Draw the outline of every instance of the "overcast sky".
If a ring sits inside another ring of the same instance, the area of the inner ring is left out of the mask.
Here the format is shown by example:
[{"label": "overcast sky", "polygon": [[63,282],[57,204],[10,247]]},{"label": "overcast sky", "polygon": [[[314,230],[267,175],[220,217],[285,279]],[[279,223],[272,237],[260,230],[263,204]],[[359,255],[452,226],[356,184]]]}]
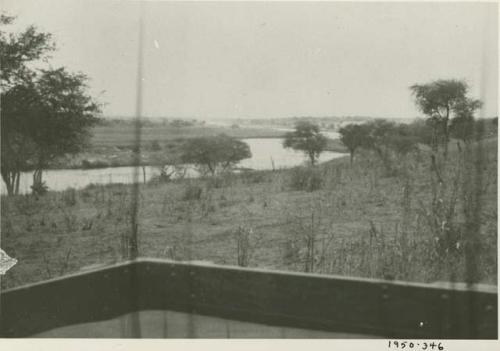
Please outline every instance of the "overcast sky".
[{"label": "overcast sky", "polygon": [[[414,117],[418,115],[408,89],[410,85],[442,78],[465,78],[471,86],[471,93],[485,102],[482,115],[495,116],[497,108],[498,69],[497,8],[495,3],[306,3],[198,2],[180,3],[155,1],[144,3],[144,86],[143,107],[144,115],[199,118],[254,118],[304,116],[334,116],[355,115],[389,117]],[[139,3],[130,1],[88,0],[0,0],[4,11],[17,16],[20,28],[33,23],[41,30],[53,33],[58,47],[51,62],[53,66],[66,66],[70,69],[86,73],[91,79],[92,90],[107,105],[104,112],[109,115],[134,115],[135,105],[138,41]]]}]

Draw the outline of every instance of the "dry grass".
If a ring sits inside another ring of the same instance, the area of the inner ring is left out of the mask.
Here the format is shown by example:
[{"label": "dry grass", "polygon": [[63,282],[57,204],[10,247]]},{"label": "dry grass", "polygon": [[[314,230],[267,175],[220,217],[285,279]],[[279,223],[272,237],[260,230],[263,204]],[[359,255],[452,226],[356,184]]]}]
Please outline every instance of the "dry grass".
[{"label": "dry grass", "polygon": [[[442,176],[447,178],[446,187],[436,188],[430,168],[429,155],[423,151],[398,165],[400,171],[397,176],[385,177],[383,166],[372,154],[360,155],[351,168],[348,159],[338,159],[321,166],[319,171],[323,179],[321,188],[312,192],[295,190],[290,187],[291,171],[272,171],[233,175],[217,180],[192,180],[140,185],[139,208],[139,251],[142,256],[159,257],[181,260],[203,260],[215,263],[312,272],[426,282],[455,280],[464,282],[467,277],[466,261],[467,229],[467,177],[457,177],[458,153],[453,151],[448,160],[442,164]],[[124,259],[130,226],[132,186],[110,185],[106,186],[91,186],[81,191],[49,192],[45,197],[19,196],[10,198],[2,197],[2,248],[20,262],[1,280],[4,288],[41,280],[54,276],[77,271],[88,265],[113,263]],[[480,200],[480,214],[474,253],[475,281],[496,284],[497,278],[497,160],[495,139],[485,144]],[[451,250],[453,245],[440,245],[451,229],[455,237],[453,244],[462,243],[457,250]],[[447,218],[449,229],[440,231],[439,221]]]}]

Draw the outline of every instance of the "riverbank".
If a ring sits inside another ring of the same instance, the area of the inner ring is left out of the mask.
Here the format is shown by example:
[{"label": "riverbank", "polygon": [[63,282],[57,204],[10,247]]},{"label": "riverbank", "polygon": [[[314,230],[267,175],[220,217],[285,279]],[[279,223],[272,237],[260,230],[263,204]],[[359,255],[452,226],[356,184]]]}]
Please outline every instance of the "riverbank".
[{"label": "riverbank", "polygon": [[[141,165],[152,166],[158,164],[161,159],[168,157],[175,158],[179,153],[184,142],[189,138],[198,137],[214,136],[222,133],[238,139],[269,139],[282,138],[286,131],[269,128],[239,128],[219,126],[197,126],[181,127],[163,126],[159,124],[155,127],[141,127]],[[67,155],[56,160],[46,169],[95,169],[115,167],[135,166],[137,162],[134,147],[136,143],[135,129],[132,123],[127,125],[99,126],[94,128],[89,146],[86,151],[75,155]],[[349,152],[338,139],[329,139],[325,151],[344,153]]]},{"label": "riverbank", "polygon": [[[191,179],[166,183],[154,182],[139,185],[138,232],[140,255],[181,261],[194,260],[208,261],[220,264],[240,264],[268,269],[276,269],[425,282],[457,280],[464,281],[466,275],[463,242],[467,238],[459,234],[455,252],[443,250],[429,220],[433,195],[429,170],[429,156],[424,153],[411,159],[412,169],[407,180],[402,174],[387,176],[382,163],[373,155],[359,155],[351,167],[348,158],[335,159],[318,167],[310,179],[303,168],[275,171],[246,172],[215,179]],[[134,186],[116,184],[107,186],[89,186],[85,189],[50,192],[44,197],[24,196],[2,197],[2,248],[19,262],[2,280],[2,288],[11,287],[78,271],[87,266],[117,262],[127,250]],[[481,228],[478,234],[479,250],[475,255],[478,282],[495,285],[497,281],[497,145],[495,140],[485,144],[485,159],[481,198]],[[458,229],[465,220],[461,194],[450,222]],[[455,173],[457,151],[451,151],[447,170],[442,176],[449,180]],[[450,187],[443,195],[445,204],[453,194]],[[458,188],[457,193],[462,194],[465,188]]]},{"label": "riverbank", "polygon": [[[124,166],[106,167],[107,164],[99,160],[97,166],[84,158],[85,169],[74,168],[70,169],[48,169],[43,172],[43,180],[49,190],[61,191],[70,188],[81,189],[90,184],[100,185],[114,183],[132,184],[138,176],[140,182],[147,182],[160,175],[162,165],[167,156],[172,157],[174,152],[156,151],[156,155],[151,158],[151,154],[141,155],[141,166]],[[252,156],[243,160],[236,165],[236,169],[257,170],[266,170],[288,168],[304,164],[308,160],[303,153],[283,148],[281,139],[275,138],[258,138],[254,139],[241,139],[249,146]],[[22,172],[20,176],[19,190],[21,194],[30,194],[33,181],[31,172]],[[178,164],[180,173],[189,178],[199,177],[199,173],[195,165],[183,164]],[[338,157],[342,157],[346,154],[325,151],[320,155],[318,162],[324,162]],[[6,189],[3,183],[0,189],[2,194],[6,194]],[[129,160],[132,164],[134,155],[130,152]],[[151,161],[152,166],[146,165]],[[69,160],[75,162],[74,158]]]}]

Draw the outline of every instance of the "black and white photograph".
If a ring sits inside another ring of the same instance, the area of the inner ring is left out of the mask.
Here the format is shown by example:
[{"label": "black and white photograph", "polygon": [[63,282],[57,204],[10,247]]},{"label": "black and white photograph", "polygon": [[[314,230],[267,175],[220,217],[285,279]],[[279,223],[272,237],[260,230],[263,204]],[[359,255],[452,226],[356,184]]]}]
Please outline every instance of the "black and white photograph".
[{"label": "black and white photograph", "polygon": [[386,339],[383,350],[443,351],[452,340],[498,340],[498,6],[497,2],[424,2],[72,0],[0,0],[1,229],[0,234],[0,338],[87,339]]}]

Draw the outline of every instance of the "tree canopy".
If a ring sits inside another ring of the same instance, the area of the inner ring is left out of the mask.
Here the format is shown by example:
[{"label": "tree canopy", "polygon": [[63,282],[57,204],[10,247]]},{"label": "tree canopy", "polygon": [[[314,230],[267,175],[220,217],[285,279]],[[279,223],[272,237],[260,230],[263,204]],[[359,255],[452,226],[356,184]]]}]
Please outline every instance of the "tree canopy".
[{"label": "tree canopy", "polygon": [[309,158],[312,165],[314,165],[322,152],[324,151],[327,144],[327,139],[324,135],[320,133],[320,129],[318,125],[312,123],[307,121],[297,122],[294,131],[286,134],[283,143],[284,147],[304,152]]},{"label": "tree canopy", "polygon": [[[35,27],[31,26],[21,33],[7,33],[0,29],[1,89],[2,110],[1,117],[2,177],[7,186],[8,194],[18,193],[20,171],[35,169],[34,183],[41,182],[41,171],[56,157],[80,151],[85,144],[89,135],[89,128],[97,122],[100,111],[99,105],[88,93],[87,78],[84,74],[68,72],[65,68],[49,69],[33,68],[31,63],[47,58],[48,53],[55,48],[50,34],[38,32]],[[15,18],[2,15],[0,22],[1,26],[11,24]]]},{"label": "tree canopy", "polygon": [[368,131],[366,127],[362,125],[356,124],[349,124],[344,126],[339,129],[340,139],[342,143],[346,146],[350,153],[350,159],[351,165],[354,158],[354,154],[357,149],[363,147],[367,141]]},{"label": "tree canopy", "polygon": [[195,164],[201,169],[202,173],[209,173],[214,176],[216,173],[228,170],[242,160],[252,156],[248,144],[242,141],[235,139],[223,134],[212,137],[200,137],[188,139],[184,145],[181,158],[183,162]]},{"label": "tree canopy", "polygon": [[414,127],[413,125],[399,124],[382,119],[376,119],[361,125],[353,124],[346,125],[339,130],[341,136],[341,140],[351,153],[351,163],[354,151],[360,148],[374,151],[380,158],[386,168],[388,174],[394,172],[394,159],[399,160],[411,152],[417,149],[418,135],[414,132],[419,129]]},{"label": "tree canopy", "polygon": [[447,154],[450,132],[451,120],[454,118],[460,118],[464,121],[473,117],[474,112],[481,107],[481,101],[467,97],[469,89],[468,85],[465,81],[452,79],[448,80],[441,79],[425,84],[416,84],[410,87],[417,106],[428,118],[430,126],[434,129],[433,138],[433,149],[437,149],[439,144],[444,144],[445,148],[445,155]]}]

